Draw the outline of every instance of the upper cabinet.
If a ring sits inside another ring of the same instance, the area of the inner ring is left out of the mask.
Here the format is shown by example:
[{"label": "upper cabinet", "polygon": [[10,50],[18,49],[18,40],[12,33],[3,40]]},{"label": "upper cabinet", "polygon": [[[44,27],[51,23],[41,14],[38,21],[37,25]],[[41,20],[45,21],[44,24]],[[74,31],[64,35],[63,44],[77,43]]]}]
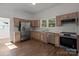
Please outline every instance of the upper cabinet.
[{"label": "upper cabinet", "polygon": [[78,20],[77,21],[79,26],[79,12],[78,14]]},{"label": "upper cabinet", "polygon": [[26,20],[18,18],[14,18],[14,26],[17,27],[19,26],[19,22],[27,22],[25,23],[30,22],[31,26],[31,27],[36,28],[36,27],[40,27],[40,20]]},{"label": "upper cabinet", "polygon": [[14,18],[14,26],[17,27],[19,26],[19,22],[22,20],[18,18]]},{"label": "upper cabinet", "polygon": [[31,24],[31,27],[36,28],[36,27],[40,27],[40,20],[30,20]]},{"label": "upper cabinet", "polygon": [[77,22],[77,17],[78,13],[76,11],[75,13],[71,13],[58,16],[56,16],[56,26],[61,26],[62,22],[61,24],[61,21],[65,20],[69,20],[68,21],[72,19],[75,19],[76,24]]},{"label": "upper cabinet", "polygon": [[61,22],[62,16],[56,16],[56,26],[61,26]]}]

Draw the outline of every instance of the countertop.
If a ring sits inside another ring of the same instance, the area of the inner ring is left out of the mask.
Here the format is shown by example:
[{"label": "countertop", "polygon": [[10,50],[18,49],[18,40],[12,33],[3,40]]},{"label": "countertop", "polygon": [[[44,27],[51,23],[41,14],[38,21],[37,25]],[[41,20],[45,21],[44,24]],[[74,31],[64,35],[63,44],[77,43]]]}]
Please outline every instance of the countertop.
[{"label": "countertop", "polygon": [[41,32],[52,33],[59,33],[61,32],[57,32],[49,31],[45,31],[35,30],[31,30],[31,32]]}]

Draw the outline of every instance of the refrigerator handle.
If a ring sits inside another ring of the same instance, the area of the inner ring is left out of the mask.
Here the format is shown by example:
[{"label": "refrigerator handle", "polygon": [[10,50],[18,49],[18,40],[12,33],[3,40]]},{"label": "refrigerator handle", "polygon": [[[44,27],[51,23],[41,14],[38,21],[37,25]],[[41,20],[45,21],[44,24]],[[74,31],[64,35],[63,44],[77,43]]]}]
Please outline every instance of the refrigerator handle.
[{"label": "refrigerator handle", "polygon": [[21,31],[21,21],[19,21],[19,26],[18,31]]}]

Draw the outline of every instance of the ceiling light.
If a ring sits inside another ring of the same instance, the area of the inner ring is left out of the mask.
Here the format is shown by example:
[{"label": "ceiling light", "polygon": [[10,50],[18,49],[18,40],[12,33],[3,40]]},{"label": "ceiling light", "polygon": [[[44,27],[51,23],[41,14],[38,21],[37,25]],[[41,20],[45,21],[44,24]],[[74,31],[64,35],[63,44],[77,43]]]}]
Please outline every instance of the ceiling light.
[{"label": "ceiling light", "polygon": [[36,5],[36,3],[31,3],[34,5]]}]

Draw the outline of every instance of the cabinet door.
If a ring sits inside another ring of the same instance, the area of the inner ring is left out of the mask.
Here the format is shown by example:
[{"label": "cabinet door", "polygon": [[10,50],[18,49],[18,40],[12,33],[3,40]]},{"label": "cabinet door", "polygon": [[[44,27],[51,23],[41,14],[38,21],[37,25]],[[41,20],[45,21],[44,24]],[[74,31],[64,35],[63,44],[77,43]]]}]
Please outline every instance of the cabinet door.
[{"label": "cabinet door", "polygon": [[47,33],[45,32],[41,32],[41,41],[45,43],[49,43],[47,41]]},{"label": "cabinet door", "polygon": [[77,23],[79,27],[79,11],[78,13],[78,16]]},{"label": "cabinet door", "polygon": [[30,40],[31,39],[33,39],[33,32],[31,32]]},{"label": "cabinet door", "polygon": [[41,26],[40,25],[39,21],[40,22],[39,20],[35,20],[34,22],[34,26],[37,27]]},{"label": "cabinet door", "polygon": [[67,19],[77,18],[77,12],[73,13],[71,13],[62,15],[62,20],[66,20],[64,19],[68,20]]},{"label": "cabinet door", "polygon": [[31,39],[35,39],[36,32],[35,34],[35,32],[31,32]]},{"label": "cabinet door", "polygon": [[35,28],[40,26],[40,21],[38,20],[31,20],[31,27],[34,27]]},{"label": "cabinet door", "polygon": [[14,26],[19,26],[19,21],[21,21],[17,18],[14,18]]},{"label": "cabinet door", "polygon": [[56,26],[61,26],[61,22],[62,16],[56,16]]},{"label": "cabinet door", "polygon": [[34,39],[38,40],[38,32],[34,32]]},{"label": "cabinet door", "polygon": [[15,43],[20,42],[20,32],[15,32],[15,38],[13,42]]},{"label": "cabinet door", "polygon": [[59,33],[55,33],[55,46],[60,47],[60,38]]},{"label": "cabinet door", "polygon": [[34,38],[32,39],[40,40],[40,33],[38,32],[31,32],[31,39]]},{"label": "cabinet door", "polygon": [[69,19],[76,18],[77,18],[77,12],[73,13],[71,13],[67,15]]},{"label": "cabinet door", "polygon": [[75,12],[76,13],[71,13],[62,15],[60,16],[56,16],[56,26],[61,26],[61,20],[66,20],[73,19],[74,17],[76,24],[77,22],[77,17],[79,16],[77,16],[79,13]]},{"label": "cabinet door", "polygon": [[29,21],[31,22],[31,27],[34,27],[34,20]]},{"label": "cabinet door", "polygon": [[37,32],[36,36],[37,34],[37,40],[41,40],[41,32]]}]

